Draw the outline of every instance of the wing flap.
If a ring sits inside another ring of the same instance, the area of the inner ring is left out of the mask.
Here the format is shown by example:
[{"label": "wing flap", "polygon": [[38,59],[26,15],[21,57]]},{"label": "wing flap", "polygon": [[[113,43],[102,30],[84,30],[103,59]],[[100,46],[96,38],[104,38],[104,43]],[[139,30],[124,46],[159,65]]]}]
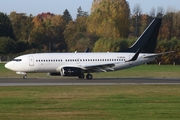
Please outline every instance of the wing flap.
[{"label": "wing flap", "polygon": [[62,67],[63,68],[66,67],[79,68],[85,71],[92,72],[102,72],[113,71],[115,70],[111,67],[114,67],[116,65],[114,63],[110,63],[108,64],[100,64],[92,65],[88,65],[82,66],[84,65],[77,65],[79,66],[75,65],[71,65],[59,66],[57,69],[57,71],[60,71]]},{"label": "wing flap", "polygon": [[83,66],[85,70],[89,71],[98,72],[102,72],[113,71],[115,70],[111,67],[114,67],[116,65],[113,63],[109,63],[111,64],[99,64],[95,65]]}]

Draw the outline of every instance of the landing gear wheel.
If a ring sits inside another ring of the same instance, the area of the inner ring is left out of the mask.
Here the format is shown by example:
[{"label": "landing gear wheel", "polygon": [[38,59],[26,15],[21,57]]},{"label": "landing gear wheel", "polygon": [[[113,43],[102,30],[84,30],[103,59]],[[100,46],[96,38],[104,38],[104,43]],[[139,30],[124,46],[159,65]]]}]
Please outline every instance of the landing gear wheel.
[{"label": "landing gear wheel", "polygon": [[87,74],[86,77],[88,79],[92,79],[94,77],[90,74]]},{"label": "landing gear wheel", "polygon": [[23,79],[27,79],[27,75],[25,75],[24,74]]},{"label": "landing gear wheel", "polygon": [[85,75],[84,77],[84,74],[80,74],[78,77],[78,78],[83,79],[84,79]]}]

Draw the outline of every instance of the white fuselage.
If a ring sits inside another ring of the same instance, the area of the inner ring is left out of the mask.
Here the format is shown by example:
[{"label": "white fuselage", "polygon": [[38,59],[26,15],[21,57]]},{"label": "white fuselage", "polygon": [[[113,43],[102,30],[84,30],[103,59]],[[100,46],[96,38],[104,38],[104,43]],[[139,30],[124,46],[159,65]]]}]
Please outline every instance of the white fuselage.
[{"label": "white fuselage", "polygon": [[[107,69],[107,71],[118,70],[124,69],[132,67],[149,62],[154,60],[157,57],[146,58],[147,55],[154,55],[152,54],[142,54],[140,53],[137,59],[138,60],[127,62],[129,60],[133,57],[135,53],[120,53],[116,52],[118,53],[45,53],[29,54],[20,56],[9,62],[4,66],[9,69],[17,72],[32,73],[51,72],[60,72],[61,67],[68,67],[68,66],[72,67],[76,67],[85,69],[88,67],[98,67],[98,65],[114,64],[114,65],[111,69]],[[103,72],[102,70],[98,71],[98,70],[95,72]]]}]

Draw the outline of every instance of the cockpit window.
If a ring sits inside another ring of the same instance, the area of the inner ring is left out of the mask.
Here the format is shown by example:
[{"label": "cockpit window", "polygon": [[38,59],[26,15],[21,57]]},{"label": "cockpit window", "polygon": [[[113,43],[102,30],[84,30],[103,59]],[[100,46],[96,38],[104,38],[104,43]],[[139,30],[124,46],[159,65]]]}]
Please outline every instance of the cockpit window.
[{"label": "cockpit window", "polygon": [[14,61],[19,62],[23,60],[21,59],[14,59],[11,61]]}]

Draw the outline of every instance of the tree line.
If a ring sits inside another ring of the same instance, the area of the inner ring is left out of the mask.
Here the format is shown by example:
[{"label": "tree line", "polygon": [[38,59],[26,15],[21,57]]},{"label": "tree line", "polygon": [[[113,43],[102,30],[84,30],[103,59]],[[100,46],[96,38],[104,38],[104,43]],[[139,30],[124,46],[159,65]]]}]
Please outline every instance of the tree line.
[{"label": "tree line", "polygon": [[119,51],[124,49],[132,45],[149,24],[155,17],[160,17],[163,19],[158,38],[158,42],[156,52],[175,51],[175,53],[161,56],[157,58],[155,62],[160,62],[166,64],[173,64],[171,63],[180,64],[180,21],[180,11],[175,10],[171,9],[165,12],[165,9],[161,7],[158,7],[157,10],[153,7],[149,14],[143,14],[142,10],[139,4],[135,5],[131,14],[128,2],[125,0],[94,0],[91,9],[91,13],[83,11],[81,7],[78,8],[76,18],[73,20],[70,13],[66,8],[62,15],[56,15],[50,12],[38,14],[37,16],[29,15],[25,13],[17,13],[13,11],[8,15],[0,11],[0,52],[1,56],[9,54],[9,55],[16,54],[16,55],[28,53],[47,52],[75,52],[73,51],[83,52],[86,48],[90,48],[91,52],[108,52]]}]

